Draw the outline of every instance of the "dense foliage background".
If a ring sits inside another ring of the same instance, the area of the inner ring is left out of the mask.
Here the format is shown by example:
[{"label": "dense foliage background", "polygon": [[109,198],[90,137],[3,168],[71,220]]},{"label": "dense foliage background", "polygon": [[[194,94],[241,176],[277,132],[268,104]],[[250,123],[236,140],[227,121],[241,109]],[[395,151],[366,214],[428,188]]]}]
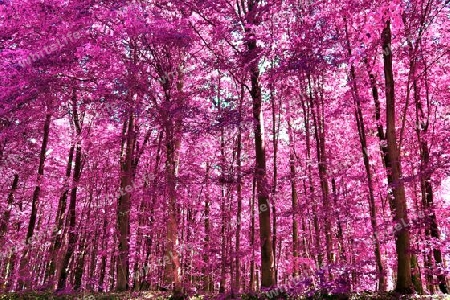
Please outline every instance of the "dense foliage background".
[{"label": "dense foliage background", "polygon": [[0,6],[0,287],[3,291],[48,290],[95,292],[168,289],[175,294],[198,292],[238,293],[265,290],[302,294],[393,290],[403,293],[448,293],[450,237],[450,2],[437,0],[343,1],[244,0],[188,1],[110,1],[2,0]]}]

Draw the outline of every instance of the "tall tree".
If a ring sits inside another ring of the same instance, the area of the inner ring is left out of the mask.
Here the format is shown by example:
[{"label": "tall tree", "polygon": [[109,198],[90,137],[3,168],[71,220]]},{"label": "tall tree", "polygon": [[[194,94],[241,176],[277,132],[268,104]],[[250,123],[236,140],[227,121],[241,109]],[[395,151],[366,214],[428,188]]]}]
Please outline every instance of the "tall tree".
[{"label": "tall tree", "polygon": [[381,37],[384,56],[383,55],[386,101],[386,124],[387,156],[389,160],[388,168],[392,178],[392,182],[389,188],[393,190],[391,201],[394,209],[393,213],[395,225],[401,224],[400,230],[396,231],[395,239],[397,258],[397,273],[396,290],[402,293],[413,293],[411,272],[410,236],[408,227],[402,224],[409,223],[407,211],[407,207],[405,195],[405,188],[403,180],[400,157],[400,149],[398,148],[396,132],[395,96],[391,44],[392,40],[391,25],[389,19],[385,24]]}]

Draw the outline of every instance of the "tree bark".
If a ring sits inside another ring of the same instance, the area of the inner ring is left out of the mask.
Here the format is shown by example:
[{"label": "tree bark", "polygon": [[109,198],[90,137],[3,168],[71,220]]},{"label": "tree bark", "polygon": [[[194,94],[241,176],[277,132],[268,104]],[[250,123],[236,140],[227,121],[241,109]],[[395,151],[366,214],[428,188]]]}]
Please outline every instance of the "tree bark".
[{"label": "tree bark", "polygon": [[175,247],[178,243],[177,213],[176,204],[176,181],[178,166],[178,152],[180,144],[173,131],[173,127],[169,125],[166,129],[166,173],[167,189],[169,202],[168,203],[167,237],[166,256],[170,258],[170,263],[165,265],[165,280],[167,284],[174,284],[173,290],[175,294],[181,293],[180,270],[180,264],[177,252]]},{"label": "tree bark", "polygon": [[60,275],[57,286],[58,291],[64,289],[66,285],[66,280],[68,276],[68,268],[70,260],[76,248],[77,238],[76,217],[76,209],[78,185],[81,177],[82,165],[82,153],[81,138],[82,124],[80,121],[77,106],[77,99],[76,90],[74,90],[73,95],[72,109],[74,125],[76,129],[75,162],[73,176],[71,193],[70,196],[68,213],[66,221],[66,226],[68,229],[68,247],[64,256],[60,269]]},{"label": "tree bark", "polygon": [[31,245],[30,242],[33,236],[36,224],[37,214],[37,207],[39,200],[40,196],[41,186],[43,179],[47,148],[49,137],[51,118],[51,114],[47,113],[45,118],[44,127],[43,138],[40,151],[38,172],[37,179],[37,184],[34,191],[32,199],[32,207],[31,211],[30,220],[28,226],[25,244],[25,249],[20,261],[19,267],[20,277],[18,282],[19,288],[25,289],[29,285],[25,282],[28,280],[27,275],[28,271],[29,253]]},{"label": "tree bark", "polygon": [[210,245],[210,230],[211,232],[210,225],[210,206],[209,183],[209,179],[210,165],[208,162],[206,168],[205,183],[206,189],[205,194],[204,217],[204,231],[205,235],[204,242],[204,247],[203,260],[204,264],[203,273],[203,290],[210,292],[214,289],[212,275],[210,275],[211,270],[210,265],[209,253]]},{"label": "tree bark", "polygon": [[18,187],[19,175],[15,173],[11,187],[11,189],[8,195],[7,202],[7,207],[3,214],[2,218],[0,221],[0,241],[2,241],[4,237],[8,230],[8,226],[11,214],[12,204],[13,206],[14,200],[14,195]]},{"label": "tree bark", "polygon": [[314,240],[315,253],[317,260],[317,264],[320,269],[323,265],[323,254],[321,249],[320,236],[320,226],[318,216],[318,206],[315,200],[315,189],[313,180],[312,175],[312,168],[311,147],[310,108],[306,101],[302,101],[302,107],[304,118],[305,132],[306,156],[307,160],[306,165],[306,170],[308,178],[309,190],[309,198],[311,203],[313,214]]},{"label": "tree bark", "polygon": [[[330,209],[329,190],[327,170],[327,160],[325,146],[325,122],[323,112],[322,114],[323,104],[322,93],[319,95],[313,93],[314,89],[314,84],[311,79],[311,75],[308,73],[308,84],[310,93],[309,100],[314,129],[314,135],[316,142],[316,151],[321,189],[322,193],[322,199],[324,214],[324,230],[326,246],[326,250],[327,262],[329,265],[333,263],[334,259],[332,233],[332,227],[330,217]],[[329,273],[330,278],[332,278],[331,270]]]},{"label": "tree bark", "polygon": [[256,185],[256,176],[253,176],[252,185],[252,196],[249,200],[249,206],[251,211],[250,226],[250,230],[249,235],[250,245],[252,253],[252,257],[250,263],[250,274],[249,278],[250,280],[249,284],[250,288],[250,291],[256,291],[255,260],[255,209]]},{"label": "tree bark", "polygon": [[[220,162],[221,178],[220,182],[221,196],[220,201],[221,223],[221,265],[219,285],[219,293],[225,293],[226,276],[226,272],[227,258],[226,251],[227,235],[225,231],[227,223],[226,200],[226,188],[225,184],[227,181],[227,170],[225,152],[225,133],[224,128],[225,127],[221,126],[220,131]],[[218,102],[217,100],[218,111],[220,118],[223,118],[222,111],[221,94],[221,75],[219,71],[218,86],[217,96]]]},{"label": "tree bark", "polygon": [[[395,103],[394,82],[392,66],[391,37],[390,21],[388,20],[382,33],[382,46],[384,54],[384,73],[386,93],[386,110],[387,130],[386,134],[387,142],[387,152],[390,164],[389,166],[392,179],[392,183],[390,187],[393,191],[394,220],[395,224],[409,224],[405,194],[405,189],[402,174],[400,158],[400,153],[397,144],[395,121],[396,117],[395,112]],[[408,226],[402,226],[402,228],[395,233],[397,260],[397,274],[396,291],[404,294],[408,294],[413,292],[411,273],[410,236]]]},{"label": "tree bark", "polygon": [[129,249],[130,221],[131,197],[134,168],[135,141],[136,137],[135,130],[135,121],[134,112],[130,110],[128,120],[126,121],[127,127],[125,135],[125,153],[122,154],[121,163],[121,194],[118,199],[117,218],[117,227],[119,235],[118,242],[117,276],[116,289],[118,291],[124,291],[129,289]]},{"label": "tree bark", "polygon": [[[418,142],[421,163],[420,166],[420,178],[421,188],[422,206],[427,217],[425,224],[426,227],[425,232],[426,236],[440,241],[440,234],[438,228],[437,220],[434,209],[434,198],[433,187],[431,182],[430,157],[428,142],[424,136],[426,135],[429,127],[429,117],[425,116],[419,92],[417,79],[413,71],[413,90],[416,107],[416,131]],[[441,273],[437,275],[439,289],[443,294],[448,294],[449,290],[447,286],[445,275]],[[441,268],[443,262],[441,249],[438,247],[434,247],[432,251],[432,255],[437,266]],[[428,105],[430,103],[427,77],[425,76],[425,91]],[[427,107],[429,113],[430,107]]]},{"label": "tree bark", "polygon": [[28,239],[30,239],[33,235],[36,223],[37,213],[37,207],[40,195],[41,187],[41,183],[43,179],[45,161],[50,128],[51,114],[47,114],[45,119],[44,128],[43,139],[41,147],[39,164],[38,173],[37,185],[33,194],[32,203],[32,209],[29,223],[27,233],[27,239],[26,244],[28,244]]},{"label": "tree bark", "polygon": [[103,217],[102,239],[101,240],[102,255],[101,259],[98,283],[98,292],[102,292],[107,289],[106,288],[105,279],[106,272],[107,258],[107,236],[108,238],[107,231],[107,217],[106,212]]},{"label": "tree bark", "polygon": [[[298,228],[297,212],[298,210],[298,195],[296,185],[296,179],[295,156],[295,148],[294,144],[292,128],[290,118],[290,114],[288,117],[288,128],[289,146],[290,150],[289,155],[290,178],[291,188],[292,212],[292,239],[293,247],[292,245],[293,253],[293,277],[297,276],[299,271],[298,262],[299,253]],[[289,109],[288,114],[291,113]]]},{"label": "tree bark", "polygon": [[[272,244],[274,260],[274,264],[275,270],[274,269],[275,277],[275,284],[279,283],[278,282],[278,264],[276,248],[277,242],[277,221],[276,208],[275,204],[276,202],[278,169],[277,161],[278,153],[278,140],[280,124],[280,117],[278,114],[278,125],[277,127],[276,109],[275,100],[275,96],[273,88],[273,80],[274,79],[270,78],[270,95],[272,118],[272,130],[273,138],[272,142],[273,148],[273,172],[272,195],[272,220],[273,224],[272,228]],[[272,62],[271,68],[274,69],[274,63]]]},{"label": "tree bark", "polygon": [[[361,148],[367,179],[369,198],[369,212],[371,220],[372,236],[374,244],[374,251],[376,262],[376,267],[378,279],[378,291],[385,291],[387,287],[386,275],[381,256],[381,252],[379,240],[377,233],[377,212],[374,192],[372,171],[370,167],[369,158],[364,120],[359,93],[359,91],[356,80],[356,72],[353,63],[350,70],[351,80],[351,86],[353,90],[353,96],[355,104],[355,116]],[[346,18],[344,19],[347,45],[349,56],[353,55],[352,54]]]},{"label": "tree bark", "polygon": [[[263,120],[261,90],[259,82],[259,72],[257,62],[253,62],[251,68],[250,74],[251,80],[251,95],[253,102],[254,133],[255,137],[256,167],[257,197],[258,201],[261,251],[261,287],[272,287],[275,283],[275,273],[272,240],[271,225],[268,186],[266,174],[266,161]],[[257,51],[256,40],[249,38],[248,48],[249,54],[256,57]]]},{"label": "tree bark", "polygon": [[242,118],[242,104],[244,97],[244,86],[245,85],[241,84],[241,92],[239,102],[239,114],[237,142],[237,152],[236,150],[237,168],[236,172],[237,174],[237,184],[236,188],[237,196],[237,208],[236,217],[237,221],[236,232],[236,242],[235,253],[236,257],[235,262],[235,286],[234,291],[239,294],[241,287],[241,276],[240,253],[241,225],[242,203],[242,159],[241,155],[242,151],[242,130],[241,126]]},{"label": "tree bark", "polygon": [[56,264],[60,261],[59,256],[59,252],[61,248],[63,240],[63,229],[64,221],[66,217],[66,211],[67,199],[69,191],[69,184],[72,167],[74,151],[74,145],[71,145],[69,150],[68,161],[66,169],[65,180],[63,187],[63,191],[60,197],[58,205],[57,214],[55,222],[56,224],[56,228],[53,233],[52,238],[52,244],[50,248],[50,254],[51,260],[48,265],[46,274],[46,278],[51,280],[55,275],[55,273],[58,268]]}]

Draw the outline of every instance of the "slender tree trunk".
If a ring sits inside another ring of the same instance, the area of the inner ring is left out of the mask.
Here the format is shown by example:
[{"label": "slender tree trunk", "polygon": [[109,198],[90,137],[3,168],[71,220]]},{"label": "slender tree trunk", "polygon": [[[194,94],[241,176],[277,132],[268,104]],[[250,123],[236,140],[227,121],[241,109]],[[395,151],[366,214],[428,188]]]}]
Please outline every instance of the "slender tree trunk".
[{"label": "slender tree trunk", "polygon": [[379,239],[377,233],[377,212],[375,199],[374,195],[373,180],[372,172],[370,168],[366,137],[363,116],[362,114],[359,100],[358,99],[355,114],[357,121],[358,129],[360,140],[361,148],[368,182],[369,198],[369,212],[371,220],[372,237],[374,244],[374,252],[376,261],[376,265],[378,277],[378,291],[386,291],[387,285],[386,274],[381,256],[381,249]]},{"label": "slender tree trunk", "polygon": [[79,291],[82,285],[82,279],[85,266],[86,250],[87,250],[86,243],[86,239],[87,238],[83,237],[80,242],[79,251],[80,252],[74,264],[75,268],[73,272],[73,288],[75,291]]},{"label": "slender tree trunk", "polygon": [[[275,274],[271,227],[268,184],[266,174],[266,160],[264,134],[264,129],[262,107],[261,88],[259,82],[259,71],[257,62],[255,60],[252,64],[250,73],[251,81],[251,95],[253,102],[254,134],[255,138],[256,164],[256,170],[255,174],[257,183],[257,194],[259,213],[260,241],[261,245],[261,287],[272,287],[275,283]],[[248,42],[248,50],[251,57],[256,56],[257,52],[256,40],[251,38]]]},{"label": "slender tree trunk", "polygon": [[210,242],[210,206],[209,183],[209,179],[210,165],[208,162],[206,167],[205,184],[206,188],[205,195],[204,218],[204,231],[205,233],[204,244],[203,263],[204,261],[203,276],[203,290],[207,291],[209,292],[213,290],[213,284],[212,277],[210,274],[211,271],[210,266],[209,254],[208,254],[210,246],[209,244]]},{"label": "slender tree trunk", "polygon": [[[89,282],[87,285],[87,289],[91,291],[95,290],[94,289],[94,286],[93,281],[96,269],[97,263],[97,257],[99,244],[101,241],[98,226],[94,233],[89,253],[89,259],[90,257],[89,266]],[[97,225],[101,222],[96,221]]]},{"label": "slender tree trunk", "polygon": [[60,261],[59,254],[62,245],[63,239],[63,229],[64,221],[66,217],[66,211],[67,199],[69,191],[69,184],[72,167],[74,151],[74,146],[72,145],[69,150],[68,161],[66,169],[65,180],[62,193],[59,200],[56,219],[55,221],[56,225],[56,229],[53,233],[52,240],[52,244],[50,248],[50,255],[51,259],[48,265],[46,275],[47,279],[52,279],[55,275],[56,270],[59,268],[56,264]]},{"label": "slender tree trunk", "polygon": [[239,121],[238,125],[237,148],[237,186],[237,208],[236,217],[237,221],[236,234],[236,241],[235,256],[236,254],[235,267],[236,272],[235,275],[235,292],[238,293],[240,292],[241,283],[240,246],[241,223],[242,203],[242,163],[241,159],[242,145],[242,130],[241,126],[242,116],[242,104],[244,96],[244,86],[245,85],[241,84],[241,92],[239,104]]},{"label": "slender tree trunk", "polygon": [[318,218],[318,206],[315,200],[315,190],[313,181],[312,176],[312,171],[311,148],[311,142],[310,113],[310,109],[306,103],[302,101],[302,106],[304,117],[304,122],[306,134],[305,136],[306,150],[307,161],[306,166],[308,179],[309,189],[309,198],[312,205],[313,216],[314,236],[314,240],[315,254],[317,257],[317,264],[320,269],[323,265],[323,255],[321,250],[320,241],[320,226]]},{"label": "slender tree trunk", "polygon": [[[290,118],[288,121],[288,127],[289,145],[290,151],[289,156],[290,176],[291,188],[292,210],[292,221],[293,255],[293,276],[297,276],[299,270],[298,263],[299,251],[299,247],[298,234],[299,236],[298,227],[297,213],[298,209],[298,195],[296,185],[295,152],[295,148],[291,123]],[[289,109],[288,114],[291,113]]]},{"label": "slender tree trunk", "polygon": [[[178,228],[177,223],[178,219],[177,202],[177,193],[176,195],[179,160],[179,151],[181,143],[182,132],[181,134],[182,118],[180,115],[173,115],[171,111],[163,110],[163,118],[165,134],[166,156],[165,170],[166,184],[166,194],[168,197],[167,209],[168,215],[168,219],[166,223],[167,229],[167,234],[165,250],[165,255],[170,258],[169,263],[165,264],[164,273],[164,282],[169,285],[173,285],[173,295],[177,297],[182,295],[182,289],[180,275],[180,262],[176,247],[178,243]],[[183,93],[184,77],[181,64],[176,70],[177,78],[173,81],[167,80],[161,85],[164,91],[165,97],[164,101],[166,106],[175,109],[179,109],[183,107],[184,103],[184,96],[177,96]],[[176,94],[172,98],[171,88],[173,82],[176,87]],[[163,73],[159,76],[165,76]],[[164,70],[161,66],[160,70]]]},{"label": "slender tree trunk", "polygon": [[[116,264],[117,259],[117,255],[115,249],[113,249],[113,250],[111,253],[110,263],[109,274],[109,290],[114,290],[115,282],[116,267],[117,263]],[[116,242],[117,242],[115,238],[114,239],[114,246]]]},{"label": "slender tree trunk", "polygon": [[[390,164],[388,153],[387,138],[382,124],[381,115],[381,105],[378,92],[376,80],[374,74],[371,73],[368,68],[368,75],[370,83],[375,109],[375,118],[377,131],[377,135],[379,139],[381,157],[382,161],[387,173],[388,184],[392,185],[393,181],[392,177],[392,173],[388,171]],[[389,206],[392,212],[394,211],[393,194],[391,189],[389,189],[388,194]],[[364,59],[365,63],[367,67],[368,67],[368,59]],[[383,208],[384,211],[384,205]]]},{"label": "slender tree trunk", "polygon": [[[394,216],[394,220],[396,224],[409,224],[405,194],[404,182],[402,180],[402,174],[400,158],[400,153],[397,144],[395,121],[395,102],[394,83],[392,66],[391,37],[390,21],[387,21],[384,29],[382,33],[382,38],[384,57],[384,72],[386,92],[386,109],[387,131],[386,137],[387,139],[387,151],[390,164],[389,166],[392,177],[392,182],[391,189],[393,190]],[[403,227],[395,233],[397,260],[397,274],[396,291],[408,294],[413,292],[411,273],[410,236],[408,226],[401,226]]]},{"label": "slender tree trunk", "polygon": [[75,88],[73,92],[72,103],[73,122],[76,130],[75,158],[75,162],[73,176],[71,193],[70,196],[68,214],[66,220],[66,226],[68,229],[68,246],[63,258],[59,273],[60,275],[57,286],[58,291],[66,288],[66,282],[68,275],[68,268],[70,260],[76,248],[77,238],[76,217],[76,209],[78,185],[81,177],[82,165],[82,148],[81,143],[82,121],[79,117],[77,98],[77,92]]},{"label": "slender tree trunk", "polygon": [[256,186],[257,182],[256,181],[256,176],[254,176],[252,182],[252,196],[249,201],[249,206],[251,210],[250,229],[249,236],[250,244],[252,252],[252,257],[250,263],[250,280],[249,284],[250,288],[250,291],[255,291],[256,289],[255,266],[255,206]]},{"label": "slender tree trunk", "polygon": [[[275,277],[275,284],[279,283],[278,282],[278,264],[276,248],[277,242],[277,226],[276,205],[275,207],[276,199],[277,187],[278,167],[277,163],[278,149],[279,123],[281,118],[278,114],[278,125],[277,127],[276,109],[275,100],[275,96],[272,83],[273,79],[271,79],[270,90],[270,95],[272,118],[272,130],[273,138],[272,142],[273,148],[273,172],[272,195],[272,220],[273,224],[272,231],[272,243],[275,271],[274,269]],[[272,69],[274,68],[274,64],[272,61]]]},{"label": "slender tree trunk", "polygon": [[[161,154],[164,144],[164,130],[160,130],[158,137],[158,146],[155,159],[155,162],[152,175],[153,180],[151,183],[151,193],[150,206],[149,211],[153,212],[156,204],[157,196],[157,192],[156,194],[157,188],[158,180],[160,180],[157,175],[159,171],[161,159]],[[145,241],[145,248],[147,252],[146,257],[144,261],[147,262],[151,253],[152,246],[153,242],[153,235],[147,237]],[[143,276],[144,280],[141,285],[139,289],[147,289],[150,281],[149,275],[150,275],[147,269],[144,269]],[[150,214],[149,221],[149,232],[152,232],[155,221],[155,217],[154,214]],[[157,239],[157,235],[155,235],[155,239]]]},{"label": "slender tree trunk", "polygon": [[[369,158],[364,120],[361,107],[359,92],[356,80],[356,71],[352,63],[350,73],[352,82],[353,96],[355,103],[355,117],[357,124],[358,131],[361,148],[367,179],[369,195],[369,212],[371,220],[372,237],[374,244],[374,251],[376,262],[378,281],[378,291],[385,291],[387,287],[386,275],[382,260],[379,239],[377,233],[377,212],[374,194],[373,179],[372,171],[370,167]],[[346,19],[345,19],[345,26],[347,45],[349,56],[353,55],[352,54]]]},{"label": "slender tree trunk", "polygon": [[[339,257],[339,261],[344,264],[347,264],[347,258],[345,246],[343,230],[341,221],[340,216],[341,211],[337,210],[336,216],[337,230],[336,235],[338,242]],[[337,209],[339,204],[338,203],[338,193],[336,185],[336,179],[332,177],[331,181],[332,189],[333,202],[335,209]]]},{"label": "slender tree trunk", "polygon": [[30,242],[33,236],[36,224],[37,214],[37,206],[39,201],[42,181],[43,181],[44,169],[46,157],[47,146],[49,138],[50,127],[51,119],[51,114],[47,113],[45,118],[44,127],[43,138],[40,151],[40,155],[37,180],[37,184],[34,191],[32,199],[32,205],[30,219],[28,226],[25,244],[25,248],[23,256],[21,258],[19,267],[20,277],[18,282],[19,288],[23,289],[27,288],[28,284],[26,282],[30,279],[25,277],[29,276],[28,275],[29,265],[29,253],[31,245]]},{"label": "slender tree trunk", "polygon": [[[425,215],[428,216],[424,226],[426,226],[425,233],[428,239],[430,237],[437,240],[440,240],[440,234],[438,228],[437,219],[434,210],[434,195],[431,181],[430,156],[428,143],[424,136],[427,132],[429,127],[429,119],[424,113],[418,87],[417,79],[414,72],[413,88],[415,104],[416,104],[416,132],[418,140],[421,164],[420,167],[420,177],[421,189],[422,205],[425,211]],[[442,272],[437,275],[439,289],[442,293],[447,294],[449,293],[445,276]],[[442,257],[442,253],[439,247],[434,247],[432,251],[432,256],[434,259],[437,266],[441,267],[443,262]],[[425,75],[425,90],[427,101],[427,103],[430,103],[427,79]],[[431,107],[427,107],[428,113]]]},{"label": "slender tree trunk", "polygon": [[[18,187],[19,178],[18,174],[15,174],[13,180],[12,184],[11,189],[8,195],[7,204],[8,206],[3,214],[0,224],[0,242],[4,242],[5,235],[8,231],[8,226],[10,221],[11,211],[14,201],[14,196],[16,191]],[[14,269],[15,252],[9,257],[5,256],[1,257],[0,262],[4,264],[0,268],[0,276],[3,277],[5,290],[9,290],[11,283],[11,279],[9,275],[13,273]]]},{"label": "slender tree trunk", "polygon": [[37,207],[40,195],[41,185],[43,178],[45,161],[50,128],[51,115],[47,114],[45,119],[44,128],[43,139],[41,147],[39,164],[37,185],[33,194],[32,203],[32,209],[29,223],[27,233],[27,239],[26,244],[28,244],[28,239],[30,239],[33,235],[36,223],[37,213]]},{"label": "slender tree trunk", "polygon": [[[329,265],[333,263],[334,259],[333,251],[332,230],[330,215],[329,188],[327,174],[327,161],[325,147],[325,137],[324,118],[321,107],[323,107],[323,99],[318,99],[324,96],[313,93],[314,84],[310,81],[312,76],[308,75],[308,82],[310,93],[310,98],[309,96],[312,117],[314,128],[314,134],[316,141],[316,150],[318,165],[319,176],[321,185],[322,196],[324,215],[324,229],[326,246],[327,262]],[[331,271],[329,271],[330,279],[331,277]]]},{"label": "slender tree trunk", "polygon": [[[221,180],[220,184],[221,194],[220,200],[221,224],[221,265],[219,287],[219,293],[225,293],[226,275],[226,267],[227,261],[226,250],[227,236],[225,231],[226,229],[227,218],[226,217],[227,213],[225,208],[226,206],[225,202],[226,196],[226,188],[225,184],[227,181],[226,165],[225,150],[225,135],[224,128],[225,127],[221,126],[220,131],[220,160]],[[220,94],[221,90],[221,85],[220,72],[219,72],[217,97],[218,99],[218,112],[221,118],[223,117],[222,112],[222,106]]]},{"label": "slender tree trunk", "polygon": [[180,144],[179,140],[177,139],[173,130],[173,126],[169,125],[166,128],[166,140],[166,177],[168,192],[168,209],[167,232],[166,256],[171,258],[169,263],[165,265],[165,280],[167,284],[174,284],[174,293],[177,294],[181,293],[180,270],[180,264],[178,254],[176,251],[175,247],[178,243],[177,213],[176,202],[176,181],[178,166],[178,152]]},{"label": "slender tree trunk", "polygon": [[14,195],[16,191],[18,186],[19,176],[18,174],[15,174],[13,180],[10,192],[9,192],[7,200],[7,207],[3,214],[2,218],[0,221],[0,241],[3,241],[3,239],[8,230],[9,220],[10,222],[11,211],[14,201]]},{"label": "slender tree trunk", "polygon": [[103,217],[102,240],[101,238],[102,247],[101,245],[102,250],[102,254],[100,267],[98,283],[98,292],[102,292],[107,289],[104,287],[106,286],[105,281],[106,270],[107,260],[107,246],[106,248],[107,242],[107,218],[106,214],[105,213]]},{"label": "slender tree trunk", "polygon": [[68,268],[70,260],[75,250],[77,241],[76,216],[77,185],[79,181],[81,173],[81,145],[78,141],[76,148],[75,162],[73,182],[73,187],[71,191],[70,199],[69,204],[69,209],[66,221],[68,230],[68,247],[64,256],[60,269],[60,276],[58,282],[58,290],[64,289],[66,285],[66,281],[68,274]]},{"label": "slender tree trunk", "polygon": [[129,268],[129,249],[130,221],[131,195],[133,179],[134,157],[135,159],[135,141],[136,137],[135,128],[135,121],[134,112],[130,111],[127,124],[127,128],[125,138],[125,152],[122,156],[121,163],[121,195],[119,196],[117,212],[117,224],[119,236],[117,267],[117,276],[116,291],[124,291],[129,289],[129,277],[130,273]]},{"label": "slender tree trunk", "polygon": [[[73,276],[72,283],[74,291],[79,291],[82,286],[82,280],[83,274],[85,270],[87,251],[89,247],[87,240],[92,240],[93,233],[89,228],[84,228],[80,241],[78,249],[77,254],[73,260],[74,262],[74,270],[72,276]],[[93,210],[92,206],[93,194],[92,190],[90,190],[89,195],[89,201],[87,207],[86,218],[85,216],[83,221],[83,214],[80,218],[80,223],[88,224],[92,223],[95,224],[95,220],[91,220],[91,211]],[[96,253],[90,252],[91,256]]]},{"label": "slender tree trunk", "polygon": [[81,145],[81,141],[78,141],[76,146],[75,163],[73,177],[73,186],[71,190],[68,213],[66,221],[68,230],[68,247],[64,256],[60,269],[60,275],[57,288],[61,290],[65,288],[68,275],[68,268],[70,260],[75,250],[77,241],[76,214],[76,208],[78,184],[81,176],[81,168],[82,158]]}]

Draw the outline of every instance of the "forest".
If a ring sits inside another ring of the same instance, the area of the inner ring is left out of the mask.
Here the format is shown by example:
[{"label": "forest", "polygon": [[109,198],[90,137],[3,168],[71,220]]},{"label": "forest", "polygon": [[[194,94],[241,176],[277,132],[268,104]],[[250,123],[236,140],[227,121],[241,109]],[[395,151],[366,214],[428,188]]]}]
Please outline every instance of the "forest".
[{"label": "forest", "polygon": [[405,299],[413,297],[448,299],[450,284],[450,0],[76,0],[0,0],[0,299],[188,299]]}]

